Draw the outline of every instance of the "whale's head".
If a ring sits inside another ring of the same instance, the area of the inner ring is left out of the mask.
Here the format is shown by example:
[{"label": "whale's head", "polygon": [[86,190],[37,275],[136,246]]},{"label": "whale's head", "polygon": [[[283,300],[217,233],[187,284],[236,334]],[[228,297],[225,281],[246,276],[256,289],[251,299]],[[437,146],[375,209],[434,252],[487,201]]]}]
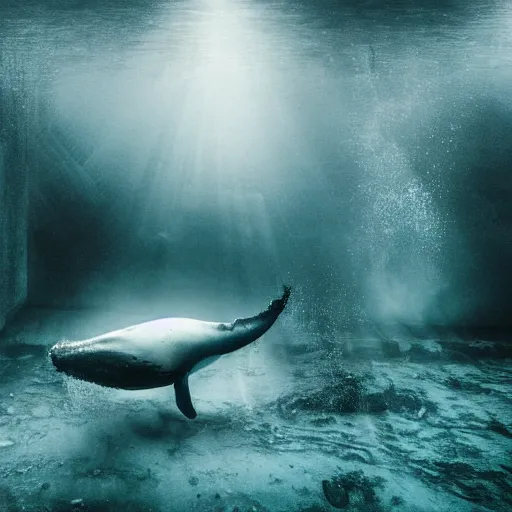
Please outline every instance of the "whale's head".
[{"label": "whale's head", "polygon": [[66,341],[55,344],[49,351],[49,355],[54,366],[58,371],[80,380],[92,382],[103,386],[126,389],[142,389],[167,385],[173,382],[174,376],[171,371],[136,356],[126,351],[116,349],[107,345],[106,340],[112,341],[116,338],[102,337],[101,341],[97,341],[93,338],[85,341]]},{"label": "whale's head", "polygon": [[50,347],[49,355],[54,367],[59,371],[76,378],[83,380],[90,380],[90,376],[94,375],[96,378],[107,370],[105,367],[106,360],[100,357],[100,353],[91,343],[76,341],[62,341]]},{"label": "whale's head", "polygon": [[69,350],[66,350],[66,346],[64,342],[60,342],[52,346],[49,351],[49,355],[54,366],[57,370],[61,372],[65,372],[70,366],[71,355]]},{"label": "whale's head", "polygon": [[62,341],[52,346],[49,351],[50,358],[55,368],[59,371],[79,378],[83,378],[82,373],[87,372],[95,362],[90,351],[87,350],[83,343],[79,342]]}]

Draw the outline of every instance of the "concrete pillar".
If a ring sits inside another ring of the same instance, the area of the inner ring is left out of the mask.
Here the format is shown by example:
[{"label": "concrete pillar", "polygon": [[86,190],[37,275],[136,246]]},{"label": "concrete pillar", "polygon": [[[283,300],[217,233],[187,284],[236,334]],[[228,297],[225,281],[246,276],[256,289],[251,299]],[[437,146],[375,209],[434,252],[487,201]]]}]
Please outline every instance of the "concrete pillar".
[{"label": "concrete pillar", "polygon": [[26,159],[26,118],[24,100],[25,92],[23,74],[17,67],[15,62],[2,58],[0,62],[0,77],[11,77],[5,81],[0,81],[0,118],[2,122],[0,129],[0,331],[4,327],[7,319],[26,300],[27,290],[28,181]]}]

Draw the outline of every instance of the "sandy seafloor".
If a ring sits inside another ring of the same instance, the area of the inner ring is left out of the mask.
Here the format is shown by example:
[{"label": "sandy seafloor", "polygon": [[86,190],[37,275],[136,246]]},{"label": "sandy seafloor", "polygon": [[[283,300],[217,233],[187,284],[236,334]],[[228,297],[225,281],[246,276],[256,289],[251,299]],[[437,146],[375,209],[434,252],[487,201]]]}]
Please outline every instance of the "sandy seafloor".
[{"label": "sandy seafloor", "polygon": [[49,345],[64,338],[76,339],[140,321],[132,315],[28,310],[3,335],[0,347],[0,511],[74,511],[230,511],[315,512],[341,510],[354,511],[512,511],[512,345],[502,342],[426,339],[363,337],[346,334],[337,338],[321,337],[293,327],[285,318],[256,344],[224,358],[190,377],[190,389],[199,417],[190,422],[177,411],[172,388],[135,392],[110,390],[64,377],[53,370],[47,355]]}]

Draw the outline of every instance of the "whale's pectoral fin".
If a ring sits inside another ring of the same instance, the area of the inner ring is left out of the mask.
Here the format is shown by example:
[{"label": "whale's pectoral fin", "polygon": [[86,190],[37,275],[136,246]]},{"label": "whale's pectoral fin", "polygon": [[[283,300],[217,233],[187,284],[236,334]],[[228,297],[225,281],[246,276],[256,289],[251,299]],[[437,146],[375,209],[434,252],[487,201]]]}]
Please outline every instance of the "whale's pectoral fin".
[{"label": "whale's pectoral fin", "polygon": [[196,418],[197,414],[193,406],[190,394],[188,382],[188,374],[185,374],[174,383],[176,402],[179,409],[187,418],[192,419]]}]

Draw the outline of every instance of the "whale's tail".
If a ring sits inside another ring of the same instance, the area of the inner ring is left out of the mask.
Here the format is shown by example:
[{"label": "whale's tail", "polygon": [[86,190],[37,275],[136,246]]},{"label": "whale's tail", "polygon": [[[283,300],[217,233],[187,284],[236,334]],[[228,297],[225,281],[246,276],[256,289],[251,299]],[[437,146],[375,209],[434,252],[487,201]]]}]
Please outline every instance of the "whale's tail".
[{"label": "whale's tail", "polygon": [[263,333],[270,328],[285,308],[288,302],[291,292],[291,287],[287,285],[284,285],[284,290],[281,297],[270,302],[267,308],[257,315],[253,317],[234,320],[233,326],[235,327],[241,325],[248,327],[250,325],[261,324],[262,327],[267,326]]},{"label": "whale's tail", "polygon": [[269,330],[278,318],[285,308],[289,299],[291,292],[291,286],[284,286],[284,290],[281,297],[270,302],[267,308],[255,316],[251,317],[237,319],[229,324],[219,324],[218,328],[224,331],[230,331],[231,335],[222,339],[213,349],[214,355],[220,355],[228,353],[241,348],[258,339]]},{"label": "whale's tail", "polygon": [[[273,311],[279,314],[283,311],[286,306],[290,296],[291,292],[291,287],[287,285],[284,285],[284,289],[283,294],[281,298],[273,300],[269,305],[266,311]],[[261,315],[265,313],[265,311],[259,314]]]}]

